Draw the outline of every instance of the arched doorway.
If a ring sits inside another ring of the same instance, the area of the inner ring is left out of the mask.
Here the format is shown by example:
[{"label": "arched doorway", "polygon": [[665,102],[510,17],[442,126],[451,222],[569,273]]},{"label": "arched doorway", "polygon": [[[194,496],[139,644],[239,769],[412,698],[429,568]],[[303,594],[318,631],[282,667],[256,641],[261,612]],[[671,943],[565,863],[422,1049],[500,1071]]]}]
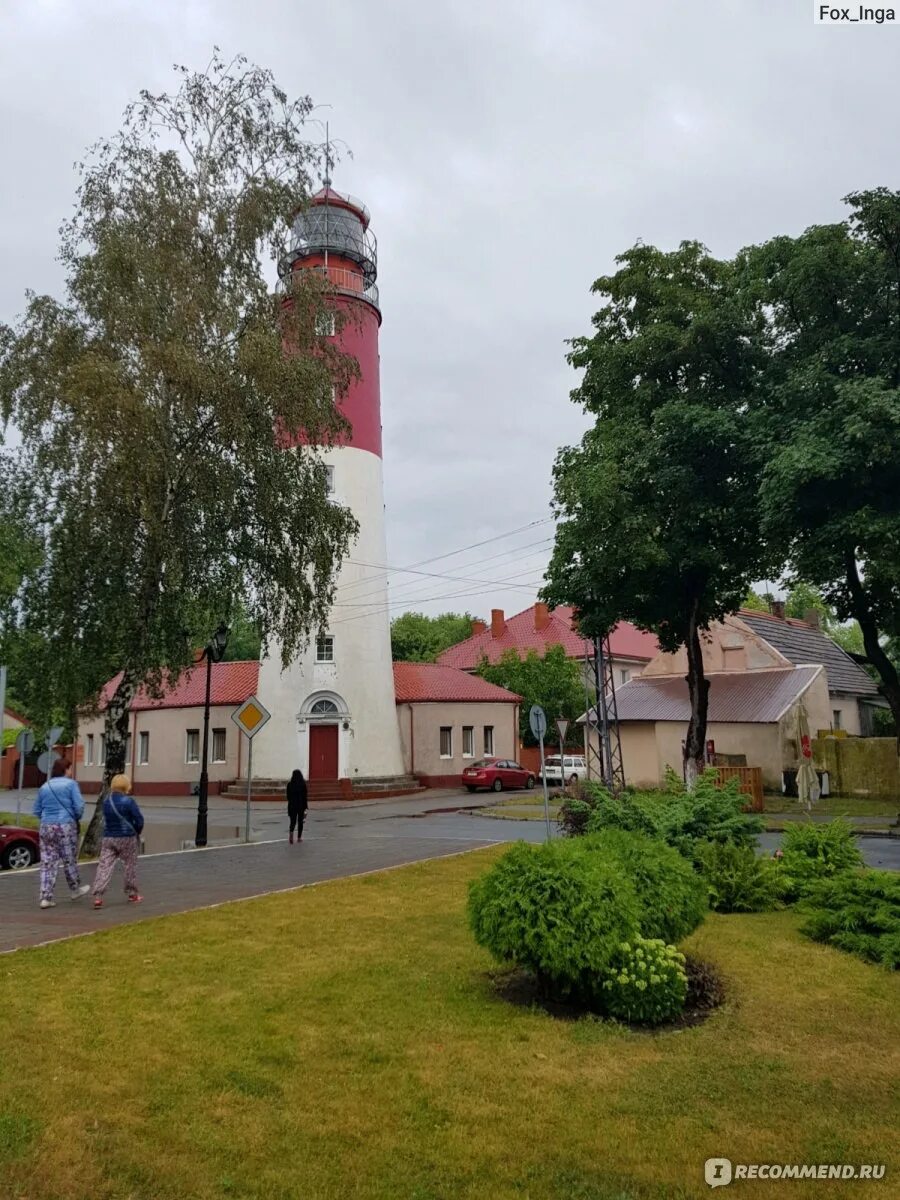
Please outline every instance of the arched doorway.
[{"label": "arched doorway", "polygon": [[340,696],[333,693],[320,693],[309,696],[305,702],[300,717],[307,730],[307,778],[312,782],[336,781],[347,773],[346,754],[346,732],[349,728],[349,714],[346,705]]}]

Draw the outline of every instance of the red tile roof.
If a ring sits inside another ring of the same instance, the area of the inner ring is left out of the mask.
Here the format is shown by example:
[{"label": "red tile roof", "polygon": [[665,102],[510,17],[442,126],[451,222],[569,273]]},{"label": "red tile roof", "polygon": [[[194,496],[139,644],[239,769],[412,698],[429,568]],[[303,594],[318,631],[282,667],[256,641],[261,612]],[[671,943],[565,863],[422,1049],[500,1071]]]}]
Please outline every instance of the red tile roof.
[{"label": "red tile roof", "polygon": [[[590,647],[574,628],[573,609],[565,605],[550,611],[548,624],[541,630],[535,629],[536,605],[506,619],[501,637],[493,638],[490,623],[485,630],[447,649],[437,658],[440,664],[467,670],[474,670],[486,655],[490,663],[496,663],[510,648],[522,656],[532,649],[542,656],[551,645],[562,644],[569,658],[582,658]],[[648,662],[658,653],[658,644],[654,636],[641,631],[628,622],[620,622],[611,635],[611,651],[614,658],[625,658]]]},{"label": "red tile roof", "polygon": [[[259,662],[254,660],[213,663],[211,682],[211,705],[239,705],[256,692],[258,683]],[[174,687],[167,690],[162,699],[155,699],[149,696],[144,689],[140,690],[131,705],[131,711],[153,709],[194,707],[203,706],[205,699],[206,663],[190,668],[181,675]],[[114,692],[121,678],[121,672],[106,684],[101,695],[100,705],[102,709]]]},{"label": "red tile roof", "polygon": [[512,692],[488,682],[480,677],[445,665],[430,663],[394,662],[393,667],[396,703],[433,702],[444,701],[518,703],[522,698]]}]

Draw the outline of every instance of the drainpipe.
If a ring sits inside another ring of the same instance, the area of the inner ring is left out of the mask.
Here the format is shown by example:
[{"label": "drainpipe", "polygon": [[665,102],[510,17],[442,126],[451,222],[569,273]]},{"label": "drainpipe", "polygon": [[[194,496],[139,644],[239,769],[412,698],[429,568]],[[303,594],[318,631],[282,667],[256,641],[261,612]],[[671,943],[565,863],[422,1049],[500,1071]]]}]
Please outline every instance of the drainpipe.
[{"label": "drainpipe", "polygon": [[409,706],[410,722],[410,774],[415,775],[414,735],[414,707],[411,703]]}]

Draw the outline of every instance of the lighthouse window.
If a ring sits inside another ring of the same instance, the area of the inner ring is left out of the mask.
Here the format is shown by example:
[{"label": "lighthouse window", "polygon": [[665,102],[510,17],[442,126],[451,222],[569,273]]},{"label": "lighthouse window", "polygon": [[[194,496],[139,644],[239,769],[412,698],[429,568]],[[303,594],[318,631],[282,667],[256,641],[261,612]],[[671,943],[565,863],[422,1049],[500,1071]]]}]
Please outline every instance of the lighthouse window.
[{"label": "lighthouse window", "polygon": [[440,727],[440,754],[441,758],[452,758],[452,727]]},{"label": "lighthouse window", "polygon": [[326,480],[326,493],[331,496],[334,492],[334,466],[325,466]]},{"label": "lighthouse window", "polygon": [[330,663],[334,662],[334,638],[330,635],[319,635],[316,640],[316,661],[320,663]]},{"label": "lighthouse window", "polygon": [[335,320],[335,314],[332,312],[323,312],[316,315],[316,334],[321,337],[325,337],[334,336],[336,331]]},{"label": "lighthouse window", "polygon": [[313,704],[310,711],[312,716],[338,716],[338,709],[335,703],[330,700],[322,699]]}]

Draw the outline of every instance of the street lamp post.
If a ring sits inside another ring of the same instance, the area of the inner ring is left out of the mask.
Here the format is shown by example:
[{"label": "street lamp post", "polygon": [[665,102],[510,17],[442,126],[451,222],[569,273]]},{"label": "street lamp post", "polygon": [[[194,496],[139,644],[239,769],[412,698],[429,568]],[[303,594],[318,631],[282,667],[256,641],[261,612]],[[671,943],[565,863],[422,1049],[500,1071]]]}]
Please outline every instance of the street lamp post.
[{"label": "street lamp post", "polygon": [[202,654],[206,661],[206,678],[201,772],[199,786],[195,847],[207,847],[208,793],[208,749],[211,691],[211,671],[212,663],[221,661],[227,645],[228,629],[221,623]]}]

